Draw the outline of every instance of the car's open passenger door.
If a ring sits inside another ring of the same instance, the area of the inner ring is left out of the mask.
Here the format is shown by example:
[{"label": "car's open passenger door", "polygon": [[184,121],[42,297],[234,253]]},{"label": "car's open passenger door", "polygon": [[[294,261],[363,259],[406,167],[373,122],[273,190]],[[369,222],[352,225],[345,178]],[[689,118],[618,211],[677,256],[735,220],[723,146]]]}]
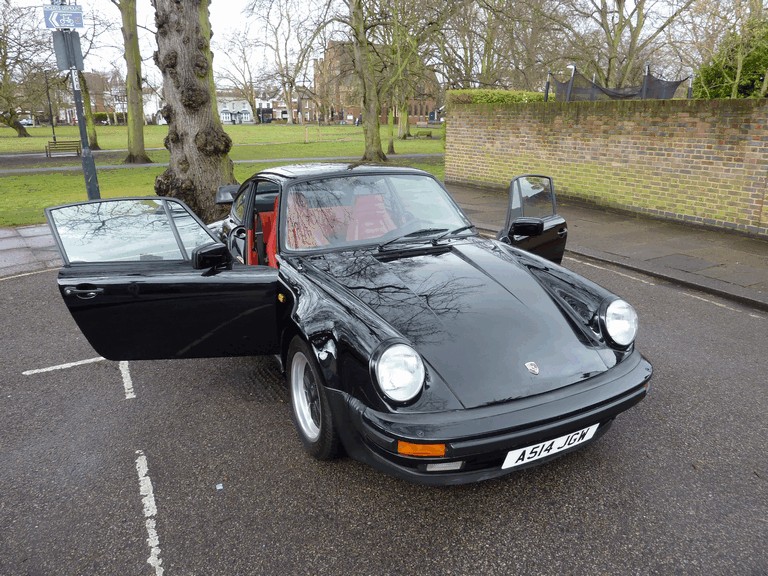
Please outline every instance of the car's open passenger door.
[{"label": "car's open passenger door", "polygon": [[568,232],[565,219],[557,213],[557,205],[552,177],[539,175],[523,175],[515,178],[510,182],[509,195],[510,203],[504,228],[499,233],[497,238],[508,243],[546,258],[556,263],[560,263],[563,257]]},{"label": "car's open passenger door", "polygon": [[277,270],[265,266],[232,268],[229,253],[184,203],[164,198],[133,198],[86,202],[47,209],[46,214],[64,261],[58,280],[61,295],[82,332],[97,352],[108,359],[119,360],[239,356],[274,353],[278,350],[277,313]]}]

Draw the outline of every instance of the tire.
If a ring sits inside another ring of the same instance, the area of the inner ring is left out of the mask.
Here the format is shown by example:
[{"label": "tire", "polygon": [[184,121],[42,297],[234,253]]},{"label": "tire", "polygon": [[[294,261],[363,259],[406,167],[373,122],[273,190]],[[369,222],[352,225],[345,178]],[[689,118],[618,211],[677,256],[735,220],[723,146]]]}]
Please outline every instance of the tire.
[{"label": "tire", "polygon": [[340,449],[340,442],[334,423],[324,384],[314,355],[305,342],[300,337],[294,337],[290,345],[288,353],[286,379],[290,391],[293,422],[306,451],[314,458],[320,460],[329,460],[338,456]]}]

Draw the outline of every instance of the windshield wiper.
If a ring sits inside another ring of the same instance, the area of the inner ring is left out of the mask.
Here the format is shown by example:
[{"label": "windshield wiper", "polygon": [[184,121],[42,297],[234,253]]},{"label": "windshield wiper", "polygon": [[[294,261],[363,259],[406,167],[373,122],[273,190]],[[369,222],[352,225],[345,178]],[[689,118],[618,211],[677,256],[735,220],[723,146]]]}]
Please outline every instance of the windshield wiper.
[{"label": "windshield wiper", "polygon": [[446,237],[451,236],[476,227],[472,224],[457,228],[453,230],[447,231],[431,240],[433,245],[436,245],[438,241]]},{"label": "windshield wiper", "polygon": [[445,233],[449,230],[445,228],[424,228],[400,236],[378,245],[378,251],[380,252],[384,250],[384,248],[390,245],[404,240],[418,237],[430,234],[441,233],[441,232]]}]

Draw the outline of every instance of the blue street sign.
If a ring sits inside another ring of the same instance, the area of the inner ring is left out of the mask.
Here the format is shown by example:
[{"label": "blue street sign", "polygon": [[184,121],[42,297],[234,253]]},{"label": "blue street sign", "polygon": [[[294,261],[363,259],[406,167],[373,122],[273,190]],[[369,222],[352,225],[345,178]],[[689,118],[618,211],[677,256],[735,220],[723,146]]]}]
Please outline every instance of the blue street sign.
[{"label": "blue street sign", "polygon": [[83,20],[82,7],[73,5],[59,5],[57,6],[44,6],[44,18],[46,26],[48,29],[83,28]]}]

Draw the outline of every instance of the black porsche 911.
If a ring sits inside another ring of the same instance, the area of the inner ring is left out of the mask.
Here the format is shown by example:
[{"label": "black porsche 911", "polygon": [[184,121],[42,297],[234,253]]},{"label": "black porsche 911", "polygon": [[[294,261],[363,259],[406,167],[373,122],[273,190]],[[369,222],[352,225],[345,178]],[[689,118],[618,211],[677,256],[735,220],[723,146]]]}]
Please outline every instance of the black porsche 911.
[{"label": "black porsche 911", "polygon": [[280,357],[290,392],[294,424],[305,449],[317,459],[331,459],[343,452],[406,480],[431,484],[455,484],[491,478],[552,459],[599,437],[618,415],[646,396],[653,369],[633,346],[639,321],[630,303],[560,266],[567,233],[565,220],[557,214],[553,184],[548,176],[523,176],[511,181],[508,221],[496,240],[482,237],[439,182],[426,172],[407,168],[324,164],[281,167],[260,172],[239,186],[220,188],[218,201],[232,204],[229,218],[209,229],[181,202],[168,198],[139,198],[93,201],[47,209],[47,216],[65,263],[58,276],[59,289],[77,324],[98,353],[111,360],[198,358],[271,354]]}]

